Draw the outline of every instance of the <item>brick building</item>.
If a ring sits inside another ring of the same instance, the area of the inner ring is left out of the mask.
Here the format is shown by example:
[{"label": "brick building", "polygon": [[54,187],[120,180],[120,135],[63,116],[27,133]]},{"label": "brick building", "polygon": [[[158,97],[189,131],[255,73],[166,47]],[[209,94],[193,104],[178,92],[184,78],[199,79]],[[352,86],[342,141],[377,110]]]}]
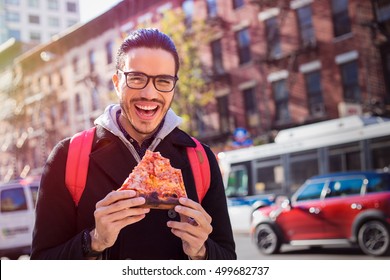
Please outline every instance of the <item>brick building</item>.
[{"label": "brick building", "polygon": [[[353,114],[383,114],[390,103],[390,48],[389,44],[390,0],[342,0],[295,0],[291,1],[243,0],[148,0],[142,1],[124,0],[100,16],[83,25],[69,30],[51,41],[24,52],[7,65],[7,75],[21,78],[19,82],[1,93],[1,107],[12,103],[12,109],[1,115],[0,162],[0,182],[21,175],[39,173],[49,152],[59,140],[91,125],[95,117],[100,114],[106,105],[117,100],[110,77],[115,70],[115,52],[121,41],[122,35],[140,24],[156,26],[166,10],[182,9],[186,15],[186,23],[189,29],[192,20],[203,18],[212,33],[208,44],[202,47],[201,59],[205,67],[204,76],[214,89],[214,99],[200,110],[198,138],[219,149],[227,144],[235,128],[244,127],[250,132],[256,143],[271,140],[276,130]],[[6,71],[0,70],[0,77],[4,77]],[[6,51],[0,48],[0,55]]]}]

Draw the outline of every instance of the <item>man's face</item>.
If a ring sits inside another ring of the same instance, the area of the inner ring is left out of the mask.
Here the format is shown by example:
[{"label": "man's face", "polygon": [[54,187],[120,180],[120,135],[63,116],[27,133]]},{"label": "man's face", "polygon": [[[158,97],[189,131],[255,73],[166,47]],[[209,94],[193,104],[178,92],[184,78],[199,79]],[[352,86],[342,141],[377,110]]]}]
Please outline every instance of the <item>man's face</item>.
[{"label": "man's face", "polygon": [[[113,75],[113,82],[122,107],[121,123],[131,136],[140,143],[151,134],[155,132],[171,105],[174,94],[174,89],[170,92],[160,92],[155,88],[151,78],[144,89],[132,89],[126,86],[126,78],[124,74],[120,72]],[[168,52],[164,50],[147,48],[142,47],[130,50],[125,58],[125,64],[122,70],[125,72],[135,71],[133,72],[141,72],[151,76],[160,75],[166,75],[175,76],[175,62],[173,56]]]}]

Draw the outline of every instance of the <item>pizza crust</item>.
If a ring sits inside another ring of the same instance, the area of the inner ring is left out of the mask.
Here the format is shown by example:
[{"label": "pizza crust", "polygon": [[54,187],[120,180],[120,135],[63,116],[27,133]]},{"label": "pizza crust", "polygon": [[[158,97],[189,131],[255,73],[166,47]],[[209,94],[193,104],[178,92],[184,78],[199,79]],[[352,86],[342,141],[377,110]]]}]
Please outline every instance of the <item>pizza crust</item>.
[{"label": "pizza crust", "polygon": [[179,204],[178,198],[183,197],[187,197],[183,180],[181,170],[172,167],[169,160],[161,155],[159,152],[154,152],[147,150],[143,158],[128,176],[122,185],[118,190],[134,190],[137,192],[137,196],[144,197],[146,200],[146,203],[140,207],[144,207],[158,209],[170,209]]}]

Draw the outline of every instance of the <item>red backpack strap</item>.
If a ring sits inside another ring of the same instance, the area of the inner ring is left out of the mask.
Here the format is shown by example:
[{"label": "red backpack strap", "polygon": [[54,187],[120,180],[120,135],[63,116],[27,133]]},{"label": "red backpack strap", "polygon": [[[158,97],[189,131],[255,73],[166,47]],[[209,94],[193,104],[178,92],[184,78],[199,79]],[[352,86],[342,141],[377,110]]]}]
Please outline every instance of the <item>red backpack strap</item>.
[{"label": "red backpack strap", "polygon": [[71,194],[75,204],[77,206],[85,187],[87,177],[89,161],[89,155],[91,151],[93,139],[95,134],[96,126],[91,128],[80,132],[76,134],[72,137],[70,141],[66,165],[65,179],[65,183],[68,189]]},{"label": "red backpack strap", "polygon": [[210,167],[207,155],[202,145],[196,138],[192,138],[196,144],[195,148],[191,147],[187,147],[187,152],[193,174],[195,182],[199,203],[201,203],[210,186],[211,175],[210,172]]}]

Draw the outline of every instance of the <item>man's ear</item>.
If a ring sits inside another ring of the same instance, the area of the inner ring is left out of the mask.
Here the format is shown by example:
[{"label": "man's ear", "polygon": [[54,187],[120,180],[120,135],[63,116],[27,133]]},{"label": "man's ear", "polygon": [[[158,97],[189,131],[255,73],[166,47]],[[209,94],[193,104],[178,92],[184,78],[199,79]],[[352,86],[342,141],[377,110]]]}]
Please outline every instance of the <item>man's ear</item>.
[{"label": "man's ear", "polygon": [[119,78],[117,73],[115,73],[114,75],[113,73],[112,80],[113,83],[115,88],[117,88],[117,86],[119,82]]},{"label": "man's ear", "polygon": [[118,97],[120,97],[119,82],[120,79],[117,73],[115,73],[114,75],[113,73],[112,80],[113,84]]}]

